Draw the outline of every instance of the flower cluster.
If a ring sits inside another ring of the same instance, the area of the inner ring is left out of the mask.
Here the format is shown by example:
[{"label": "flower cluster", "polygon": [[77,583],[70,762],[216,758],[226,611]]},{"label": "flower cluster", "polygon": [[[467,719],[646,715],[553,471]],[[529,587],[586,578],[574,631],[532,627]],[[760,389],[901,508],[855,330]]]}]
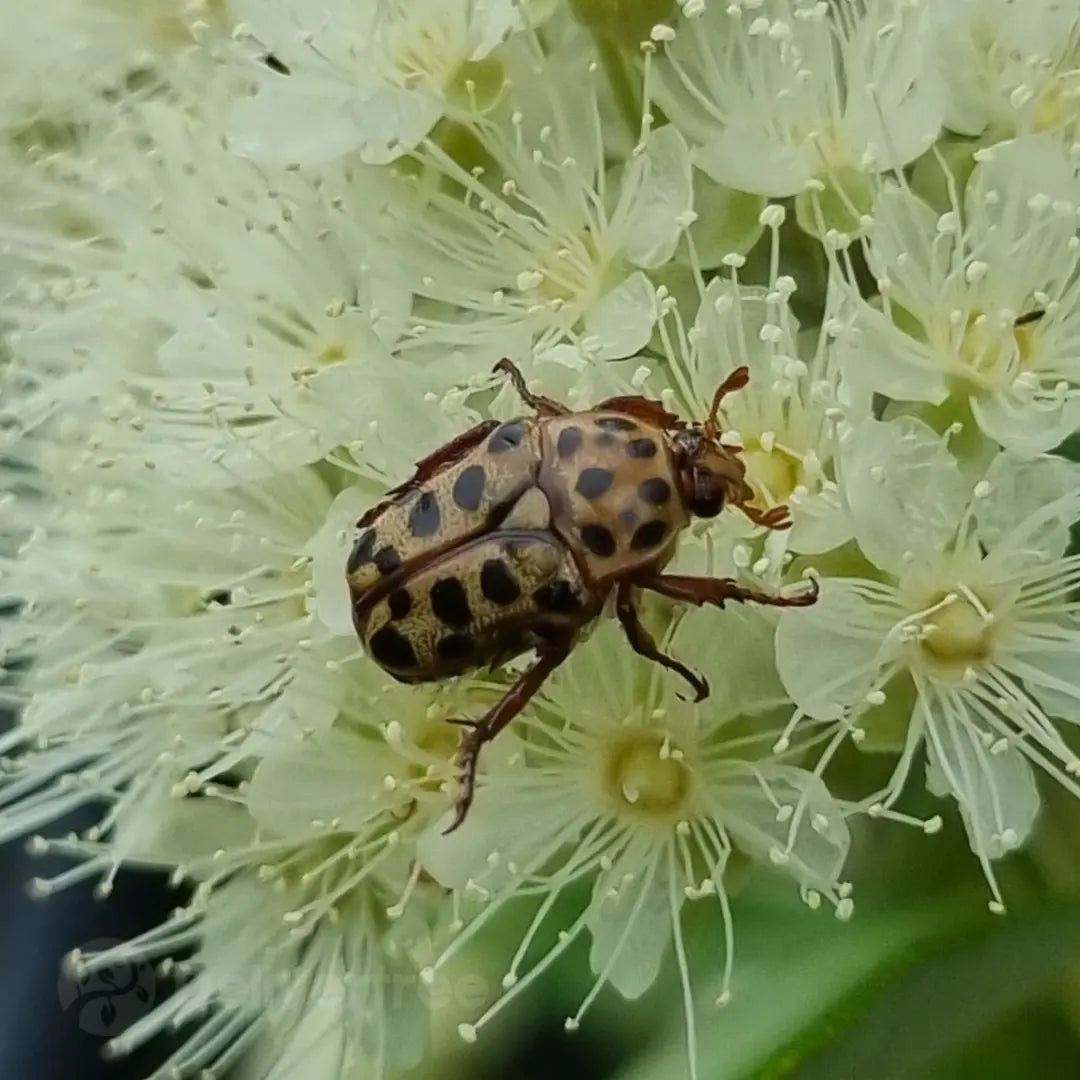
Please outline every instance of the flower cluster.
[{"label": "flower cluster", "polygon": [[[1056,0],[577,0],[565,5],[532,0],[44,0],[0,13],[0,603],[0,700],[19,721],[0,740],[0,836],[71,860],[60,876],[32,882],[41,896],[89,878],[104,897],[122,866],[162,868],[188,891],[169,921],[123,946],[68,958],[79,975],[131,958],[159,961],[176,991],[108,1045],[118,1054],[193,1020],[161,1076],[216,1077],[242,1059],[257,1079],[384,1077],[421,1059],[432,1027],[431,989],[497,918],[532,903],[496,989],[457,1028],[468,1042],[566,952],[583,942],[594,977],[566,1025],[574,1030],[605,986],[630,999],[647,991],[670,953],[682,985],[692,1072],[698,982],[714,976],[719,1006],[736,992],[731,894],[751,876],[787,882],[804,903],[852,916],[849,850],[856,829],[887,845],[892,823],[965,829],[995,912],[1007,904],[995,866],[1036,828],[1039,772],[1080,798],[1080,758],[1066,725],[1080,714],[1080,559],[1069,532],[1080,516],[1080,471],[1059,450],[1080,423],[1080,15]],[[689,420],[703,420],[718,384],[745,364],[750,385],[722,403],[724,442],[741,450],[756,510],[788,506],[793,527],[771,532],[734,513],[690,523],[672,567],[775,592],[812,575],[821,595],[809,609],[644,607],[657,641],[712,684],[705,702],[684,701],[676,677],[633,653],[615,621],[602,619],[483,758],[475,803],[460,830],[445,834],[457,783],[458,718],[480,715],[511,685],[515,665],[432,685],[397,684],[364,654],[353,630],[344,570],[358,518],[430,452],[481,420],[519,415],[521,405],[491,366],[512,356],[533,389],[578,408],[613,395],[646,395]],[[836,760],[851,749],[893,762],[880,790],[832,794]],[[711,906],[727,947],[721,957],[688,956],[682,921],[688,904]],[[50,826],[87,805],[101,815],[82,835],[50,836]],[[904,808],[918,785],[944,801],[929,820]]]}]

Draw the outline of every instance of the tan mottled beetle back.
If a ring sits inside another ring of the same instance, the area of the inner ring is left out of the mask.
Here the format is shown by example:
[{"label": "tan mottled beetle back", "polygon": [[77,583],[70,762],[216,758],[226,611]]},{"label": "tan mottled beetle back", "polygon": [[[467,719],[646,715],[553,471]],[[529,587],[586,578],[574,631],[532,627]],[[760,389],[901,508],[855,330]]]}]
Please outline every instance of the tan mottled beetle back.
[{"label": "tan mottled beetle back", "polygon": [[481,423],[418,463],[415,475],[362,517],[346,571],[356,629],[369,655],[395,678],[406,683],[439,680],[484,665],[494,667],[534,648],[538,659],[483,718],[467,725],[454,829],[463,819],[471,802],[478,750],[519,711],[571,649],[614,591],[616,613],[634,650],[685,677],[701,700],[709,691],[705,680],[659,650],[635,612],[636,591],[646,588],[686,603],[723,605],[729,599],[788,606],[812,603],[817,594],[814,585],[787,596],[747,589],[730,580],[662,575],[691,516],[713,517],[731,502],[764,528],[787,528],[786,509],[754,510],[738,451],[720,444],[716,416],[722,395],[746,384],[746,369],[738,369],[718,390],[705,424],[687,424],[660,404],[640,397],[612,398],[583,413],[529,392],[518,370],[507,360],[498,364],[537,416]]}]

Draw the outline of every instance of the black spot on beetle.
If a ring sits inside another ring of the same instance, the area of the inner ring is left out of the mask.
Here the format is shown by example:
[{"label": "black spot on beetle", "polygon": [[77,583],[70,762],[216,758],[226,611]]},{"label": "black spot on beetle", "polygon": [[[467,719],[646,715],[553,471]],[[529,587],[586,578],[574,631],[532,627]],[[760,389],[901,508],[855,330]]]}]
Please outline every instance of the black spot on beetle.
[{"label": "black spot on beetle", "polygon": [[496,558],[485,560],[481,570],[480,581],[481,590],[485,598],[500,605],[509,605],[520,597],[520,588],[511,570],[503,560]]},{"label": "black spot on beetle", "polygon": [[519,419],[505,423],[495,430],[488,442],[488,451],[496,454],[505,452],[520,445],[525,438],[526,430],[525,422]]},{"label": "black spot on beetle", "polygon": [[449,625],[462,627],[470,625],[472,621],[472,614],[465,589],[458,578],[445,578],[436,582],[430,589],[432,608],[437,618]]},{"label": "black spot on beetle", "polygon": [[449,663],[459,662],[469,657],[473,651],[473,643],[468,636],[461,634],[449,634],[439,639],[436,644],[436,652],[441,661]]},{"label": "black spot on beetle", "polygon": [[587,499],[594,499],[604,494],[611,486],[614,479],[614,472],[605,468],[592,467],[581,470],[576,486],[577,492]]},{"label": "black spot on beetle", "polygon": [[652,477],[641,482],[638,486],[638,494],[645,501],[651,504],[658,505],[666,503],[671,498],[671,487],[667,480],[660,477]]},{"label": "black spot on beetle", "polygon": [[596,446],[605,448],[613,446],[617,441],[616,436],[610,431],[602,431],[596,435],[594,441]]},{"label": "black spot on beetle", "polygon": [[563,429],[559,434],[556,445],[557,453],[560,458],[566,458],[572,456],[580,447],[582,443],[582,434],[580,428],[572,426]]},{"label": "black spot on beetle", "polygon": [[638,550],[654,547],[662,541],[667,532],[667,523],[661,520],[653,520],[640,525],[633,534],[630,544],[631,549]]},{"label": "black spot on beetle", "polygon": [[638,425],[633,421],[621,416],[608,416],[598,418],[595,422],[596,426],[606,430],[627,432],[637,430]]},{"label": "black spot on beetle", "polygon": [[412,599],[407,589],[401,588],[391,593],[388,598],[388,605],[392,619],[399,620],[408,615],[412,607]]},{"label": "black spot on beetle", "polygon": [[614,554],[616,550],[616,541],[609,529],[604,526],[596,524],[586,524],[580,529],[582,541],[592,554],[602,557],[608,557]]},{"label": "black spot on beetle", "polygon": [[408,668],[415,667],[417,663],[415,651],[407,638],[393,627],[383,625],[369,640],[369,650],[378,663],[386,667],[397,668]]},{"label": "black spot on beetle", "polygon": [[482,465],[475,464],[464,469],[455,481],[452,490],[452,497],[455,504],[462,510],[471,511],[477,510],[482,500],[486,479],[485,471]]},{"label": "black spot on beetle", "polygon": [[537,588],[533,593],[533,600],[542,611],[562,614],[574,614],[582,607],[580,592],[572,583],[563,579],[556,579]]},{"label": "black spot on beetle", "polygon": [[622,528],[628,531],[633,529],[638,524],[638,512],[632,507],[628,507],[618,512],[618,519]]},{"label": "black spot on beetle", "polygon": [[348,574],[352,574],[360,567],[372,561],[375,541],[375,529],[367,529],[364,533],[360,534],[355,541],[347,563],[346,570]]},{"label": "black spot on beetle", "polygon": [[398,568],[403,562],[399,553],[393,546],[387,546],[382,548],[374,554],[373,560],[380,574],[385,576],[390,574]]},{"label": "black spot on beetle", "polygon": [[430,537],[438,531],[441,517],[437,496],[433,493],[425,490],[420,496],[411,509],[409,515],[409,526],[413,536],[419,538]]},{"label": "black spot on beetle", "polygon": [[640,459],[648,459],[654,457],[657,452],[657,448],[656,444],[652,439],[646,438],[635,438],[628,442],[626,448],[628,455],[633,458]]}]

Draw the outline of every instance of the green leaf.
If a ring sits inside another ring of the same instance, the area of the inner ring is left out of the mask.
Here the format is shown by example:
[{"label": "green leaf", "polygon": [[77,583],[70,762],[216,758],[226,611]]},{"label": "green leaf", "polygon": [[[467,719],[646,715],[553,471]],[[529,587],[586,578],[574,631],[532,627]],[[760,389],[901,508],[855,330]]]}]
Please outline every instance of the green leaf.
[{"label": "green leaf", "polygon": [[[998,919],[981,911],[978,899],[969,893],[954,900],[882,912],[858,909],[851,924],[838,924],[825,913],[798,912],[757,905],[736,912],[737,956],[733,1001],[724,1009],[711,1013],[707,998],[699,1001],[697,1014],[701,1080],[834,1080],[867,1076],[879,1080],[910,1080],[959,1050],[1018,1005],[1045,990],[1080,953],[1080,900]],[[657,1050],[622,1073],[619,1080],[667,1080],[688,1075],[685,1039],[674,1032]]]},{"label": "green leaf", "polygon": [[824,1048],[792,1069],[782,1069],[766,1074],[796,1080],[834,1080],[838,1077],[874,1076],[875,1080],[910,1080],[966,1047],[1023,1003],[1044,992],[1080,955],[1080,901],[1075,901],[980,927],[980,932],[949,943],[936,955],[900,974],[858,1008],[857,1020]]},{"label": "green leaf", "polygon": [[[736,953],[732,1001],[721,1010],[710,1004],[714,994],[700,996],[697,1008],[699,1074],[703,1080],[744,1080],[785,1075],[818,1040],[826,1040],[842,1014],[851,1010],[851,999],[870,994],[915,957],[923,947],[960,919],[970,920],[973,903],[969,898],[964,913],[939,905],[877,913],[858,911],[850,923],[839,923],[824,909],[815,912],[784,902],[739,904],[735,905]],[[687,1077],[687,1052],[684,1038],[674,1037],[660,1044],[659,1051],[638,1060],[620,1076],[619,1080],[673,1080]]]}]

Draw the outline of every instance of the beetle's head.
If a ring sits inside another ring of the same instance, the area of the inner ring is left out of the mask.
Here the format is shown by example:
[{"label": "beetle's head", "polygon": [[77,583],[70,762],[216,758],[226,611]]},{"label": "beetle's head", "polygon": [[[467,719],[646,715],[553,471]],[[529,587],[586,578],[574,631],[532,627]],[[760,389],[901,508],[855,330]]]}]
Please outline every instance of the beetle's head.
[{"label": "beetle's head", "polygon": [[681,494],[690,513],[697,517],[710,518],[717,516],[727,504],[735,505],[756,523],[775,529],[788,529],[791,524],[786,506],[777,506],[763,512],[750,504],[755,494],[746,481],[746,467],[740,456],[741,447],[722,442],[718,419],[719,406],[725,396],[745,386],[749,378],[748,368],[740,366],[716,390],[708,418],[702,423],[692,423],[672,433]]}]

